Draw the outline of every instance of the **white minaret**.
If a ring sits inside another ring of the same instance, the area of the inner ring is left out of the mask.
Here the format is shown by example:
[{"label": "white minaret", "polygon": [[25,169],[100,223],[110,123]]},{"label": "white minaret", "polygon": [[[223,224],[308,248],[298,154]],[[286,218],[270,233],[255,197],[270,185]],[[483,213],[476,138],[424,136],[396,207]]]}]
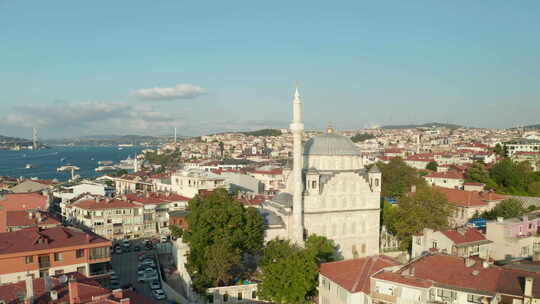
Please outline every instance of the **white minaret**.
[{"label": "white minaret", "polygon": [[293,136],[293,187],[294,191],[293,196],[293,216],[292,239],[297,245],[303,246],[304,242],[303,232],[304,228],[303,223],[303,204],[302,197],[303,189],[302,174],[303,162],[302,155],[302,139],[304,128],[301,117],[301,103],[298,88],[296,88],[293,101],[293,120],[290,125],[290,129]]}]

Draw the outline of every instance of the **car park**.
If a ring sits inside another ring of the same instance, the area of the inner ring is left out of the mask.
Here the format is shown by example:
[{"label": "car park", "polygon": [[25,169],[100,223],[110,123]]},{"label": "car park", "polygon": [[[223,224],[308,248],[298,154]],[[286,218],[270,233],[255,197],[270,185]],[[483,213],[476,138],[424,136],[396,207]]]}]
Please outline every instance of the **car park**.
[{"label": "car park", "polygon": [[152,260],[146,259],[144,260],[139,264],[145,266],[156,267],[156,265],[154,261]]},{"label": "car park", "polygon": [[161,285],[159,281],[160,280],[151,280],[150,282],[149,280],[149,285],[152,290],[159,289],[161,289]]},{"label": "car park", "polygon": [[139,252],[141,249],[142,248],[138,245],[136,245],[135,247],[134,245],[133,251],[135,252]]},{"label": "car park", "polygon": [[120,247],[116,247],[114,253],[117,254],[122,254],[123,252],[122,248]]},{"label": "car park", "polygon": [[118,280],[119,278],[117,274],[113,271],[111,275],[110,274],[110,279],[113,280]]},{"label": "car park", "polygon": [[163,300],[166,299],[166,296],[163,290],[161,289],[155,289],[157,290],[152,290],[152,293],[155,299],[159,300]]}]

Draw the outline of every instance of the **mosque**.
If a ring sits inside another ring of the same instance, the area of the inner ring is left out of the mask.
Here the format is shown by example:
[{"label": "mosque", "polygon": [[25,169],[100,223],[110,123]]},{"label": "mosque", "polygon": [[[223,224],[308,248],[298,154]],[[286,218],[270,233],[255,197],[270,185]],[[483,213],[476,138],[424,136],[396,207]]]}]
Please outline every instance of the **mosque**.
[{"label": "mosque", "polygon": [[292,170],[285,170],[286,178],[286,188],[271,199],[263,204],[261,211],[268,223],[266,242],[275,238],[288,239],[301,246],[309,235],[314,234],[325,236],[338,246],[340,255],[345,259],[374,255],[379,253],[379,242],[381,174],[375,165],[368,172],[364,167],[360,152],[350,138],[335,134],[332,128],[328,128],[324,134],[313,137],[302,145],[304,126],[302,121],[300,96],[296,88],[293,100],[293,120],[290,126],[293,137],[293,163]]}]

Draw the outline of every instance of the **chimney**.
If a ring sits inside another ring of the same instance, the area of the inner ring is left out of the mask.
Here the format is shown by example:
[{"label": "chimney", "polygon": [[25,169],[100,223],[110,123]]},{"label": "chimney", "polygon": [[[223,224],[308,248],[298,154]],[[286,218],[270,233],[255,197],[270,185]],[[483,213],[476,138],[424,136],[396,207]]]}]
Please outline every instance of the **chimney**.
[{"label": "chimney", "polygon": [[27,274],[25,281],[26,291],[26,295],[25,302],[29,303],[33,303],[34,295],[33,279],[32,276],[28,275]]},{"label": "chimney", "polygon": [[411,188],[411,193],[415,193],[416,191],[416,185],[412,185]]},{"label": "chimney", "polygon": [[79,304],[81,301],[79,296],[79,292],[76,280],[74,277],[71,277],[68,283],[69,303],[70,304]]},{"label": "chimney", "polygon": [[525,277],[524,295],[526,297],[532,297],[532,291],[534,280],[534,278],[530,277]]},{"label": "chimney", "polygon": [[58,294],[57,290],[51,290],[50,293],[50,297],[52,301],[54,301],[58,300]]}]

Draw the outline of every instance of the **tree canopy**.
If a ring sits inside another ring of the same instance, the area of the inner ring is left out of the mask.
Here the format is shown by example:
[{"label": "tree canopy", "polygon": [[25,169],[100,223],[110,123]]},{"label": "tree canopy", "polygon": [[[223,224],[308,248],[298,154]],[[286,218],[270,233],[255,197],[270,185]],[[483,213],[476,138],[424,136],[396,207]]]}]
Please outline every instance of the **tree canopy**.
[{"label": "tree canopy", "polygon": [[426,165],[426,169],[433,171],[437,171],[438,163],[435,161],[431,161]]},{"label": "tree canopy", "polygon": [[318,264],[336,260],[336,248],[332,242],[325,237],[311,234],[306,241],[306,248],[300,248],[292,244],[289,240],[275,239],[267,243],[261,263],[262,280],[258,287],[260,298],[277,303],[284,304],[309,303],[312,298],[316,296],[317,290],[317,276]]},{"label": "tree canopy", "polygon": [[375,138],[375,136],[371,134],[367,133],[358,133],[351,137],[351,140],[356,143],[357,142],[361,142],[366,140]]},{"label": "tree canopy", "polygon": [[419,233],[425,228],[430,228],[436,230],[445,229],[449,227],[449,220],[455,209],[453,205],[449,204],[445,196],[434,188],[427,186],[422,186],[413,194],[407,196],[403,196],[399,201],[397,211],[395,211],[394,228],[402,249],[410,248],[412,235]]},{"label": "tree canopy", "polygon": [[[187,259],[187,268],[193,278],[194,288],[198,291],[202,291],[217,284],[222,285],[230,284],[234,268],[243,269],[242,265],[235,265],[246,255],[256,254],[262,250],[264,235],[264,223],[262,218],[254,208],[246,208],[232,197],[223,189],[218,189],[205,196],[196,195],[188,204],[189,213],[186,217],[189,228],[183,234],[184,241],[191,247]],[[248,275],[247,271],[235,274],[240,278]],[[221,255],[222,263],[216,263]]]},{"label": "tree canopy", "polygon": [[507,218],[511,218],[521,216],[528,211],[519,200],[510,198],[502,201],[496,206],[492,210],[482,213],[481,217],[489,220],[493,220],[499,217]]},{"label": "tree canopy", "polygon": [[378,162],[377,164],[382,174],[381,196],[387,198],[398,198],[410,191],[412,185],[420,186],[425,185],[425,180],[421,178],[416,169],[408,166],[401,158],[397,157],[391,159],[388,164]]}]

